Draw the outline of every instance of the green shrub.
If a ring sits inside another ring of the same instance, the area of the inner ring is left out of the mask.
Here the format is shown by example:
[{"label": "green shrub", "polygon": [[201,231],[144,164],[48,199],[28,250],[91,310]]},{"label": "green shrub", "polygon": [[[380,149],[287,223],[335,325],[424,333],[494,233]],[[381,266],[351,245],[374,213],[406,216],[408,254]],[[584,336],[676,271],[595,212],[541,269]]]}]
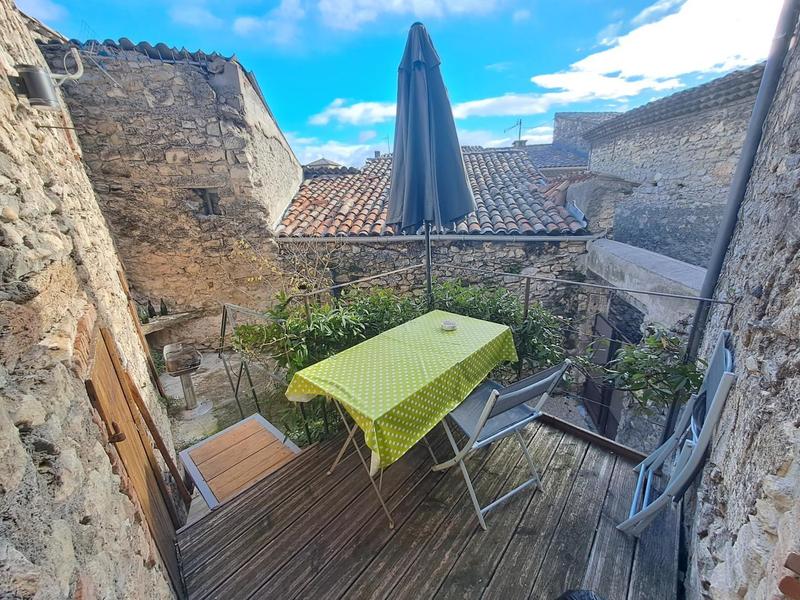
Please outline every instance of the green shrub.
[{"label": "green shrub", "polygon": [[[348,348],[362,341],[426,313],[425,303],[407,294],[400,294],[386,287],[370,291],[352,289],[330,303],[309,304],[307,314],[304,305],[298,302],[289,302],[285,296],[279,296],[277,304],[266,313],[268,321],[264,323],[238,326],[234,333],[234,348],[252,359],[270,357],[287,370],[289,380],[295,372]],[[532,304],[527,319],[523,321],[523,307],[516,295],[502,288],[466,285],[456,282],[436,283],[433,289],[436,308],[454,313],[507,325],[512,329],[519,356],[525,359],[525,366],[536,370],[564,360],[564,338],[562,330],[566,322],[538,304]]]},{"label": "green shrub", "polygon": [[685,403],[693,392],[699,389],[703,376],[701,369],[703,365],[683,362],[685,347],[681,339],[663,328],[651,327],[638,345],[626,344],[618,350],[613,361],[606,366],[606,373],[617,389],[629,391],[639,404],[640,409],[645,411],[669,406],[676,396],[680,404]]},{"label": "green shrub", "polygon": [[516,295],[502,288],[464,285],[459,281],[448,281],[434,284],[433,289],[435,308],[442,310],[475,318],[503,324],[513,327],[521,323],[522,305]]}]

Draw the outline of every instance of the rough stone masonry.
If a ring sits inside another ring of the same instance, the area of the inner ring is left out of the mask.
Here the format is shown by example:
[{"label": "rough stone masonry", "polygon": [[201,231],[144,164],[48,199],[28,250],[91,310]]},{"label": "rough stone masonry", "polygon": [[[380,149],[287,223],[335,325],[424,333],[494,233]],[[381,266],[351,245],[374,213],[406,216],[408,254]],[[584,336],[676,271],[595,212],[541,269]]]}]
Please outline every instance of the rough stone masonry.
[{"label": "rough stone masonry", "polygon": [[[691,556],[689,598],[758,599],[781,597],[776,586],[781,577],[790,573],[782,567],[789,551],[800,552],[800,102],[800,48],[796,44],[788,55],[773,105],[768,117],[737,226],[717,289],[717,296],[736,302],[729,327],[733,332],[736,379],[713,439],[713,448],[705,468],[697,496],[697,508],[689,539]],[[707,356],[720,330],[725,326],[725,310],[715,312],[704,343]]]},{"label": "rough stone masonry", "polygon": [[586,134],[591,141],[590,170],[594,173],[616,177],[635,184],[633,193],[622,193],[614,206],[613,239],[703,267],[706,266],[726,199],[727,188],[738,159],[761,74],[761,67],[757,66],[645,105],[608,121]]},{"label": "rough stone masonry", "polygon": [[[84,154],[84,162],[138,301],[159,307],[162,298],[171,313],[190,312],[199,317],[161,336],[159,343],[189,339],[200,343],[218,334],[221,301],[258,308],[275,293],[267,281],[257,278],[257,265],[269,251],[270,226],[279,218],[301,182],[303,172],[253,79],[235,59],[196,54],[177,61],[152,57],[153,47],[127,43],[124,49],[119,45],[85,43],[80,50],[94,60],[86,60],[86,72],[79,81],[65,84],[64,91]],[[68,43],[58,40],[40,45],[52,68],[59,68]]]},{"label": "rough stone masonry", "polygon": [[7,76],[16,75],[15,64],[45,64],[11,0],[0,0],[0,276],[0,551],[0,598],[168,598],[172,593],[136,505],[124,491],[119,466],[112,467],[105,442],[84,386],[87,341],[100,324],[111,329],[128,371],[150,409],[168,445],[172,443],[167,422],[148,379],[144,357],[117,273],[120,267],[110,235],[81,162],[80,150],[72,130],[48,128],[73,126],[66,110],[52,113],[34,110],[14,95]]}]

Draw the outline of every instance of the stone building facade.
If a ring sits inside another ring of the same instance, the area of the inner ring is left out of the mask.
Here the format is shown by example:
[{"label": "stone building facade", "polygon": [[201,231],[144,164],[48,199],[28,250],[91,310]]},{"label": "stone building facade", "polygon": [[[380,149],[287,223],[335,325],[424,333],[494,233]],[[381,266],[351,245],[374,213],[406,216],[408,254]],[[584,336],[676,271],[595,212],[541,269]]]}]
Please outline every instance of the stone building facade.
[{"label": "stone building facade", "polygon": [[10,0],[0,0],[0,173],[0,437],[0,597],[7,598],[168,598],[173,594],[122,466],[101,427],[84,385],[91,357],[86,351],[100,326],[109,328],[127,369],[167,443],[172,445],[169,426],[148,376],[144,352],[136,333],[118,274],[120,267],[113,243],[81,160],[81,151],[67,111],[47,112],[32,109],[12,91],[8,77],[17,74],[17,64],[45,64],[22,19]]},{"label": "stone building facade", "polygon": [[553,144],[586,155],[590,152],[591,144],[586,137],[587,133],[596,127],[612,118],[619,116],[618,112],[556,112],[554,115]]},{"label": "stone building facade", "polygon": [[605,122],[584,134],[591,142],[589,168],[594,173],[620,178],[636,185],[634,192],[616,202],[614,210],[614,239],[704,267],[709,256],[726,199],[728,185],[736,165],[763,69],[762,64],[650,103]]},{"label": "stone building facade", "polygon": [[[717,427],[696,499],[697,509],[689,539],[690,557],[689,598],[757,599],[782,597],[777,589],[778,580],[791,573],[782,567],[789,551],[800,552],[800,371],[798,367],[798,341],[800,337],[800,208],[800,104],[800,48],[795,44],[789,53],[755,161],[737,225],[717,288],[717,296],[736,303],[728,327],[732,330],[736,380]],[[725,310],[714,311],[704,340],[705,354],[709,353],[720,330],[726,326]]]},{"label": "stone building facade", "polygon": [[[187,52],[120,39],[119,43],[88,42],[78,45],[85,62],[85,74],[79,81],[66,83],[63,87],[84,155],[83,159],[124,265],[135,299],[158,308],[163,300],[170,313],[189,313],[192,319],[158,335],[157,342],[184,340],[207,341],[218,333],[221,301],[259,307],[274,293],[268,281],[254,277],[254,262],[269,250],[269,233],[302,181],[302,169],[277,124],[253,76],[233,58]],[[59,68],[66,49],[77,44],[57,39],[41,43],[41,48],[52,68]]]}]

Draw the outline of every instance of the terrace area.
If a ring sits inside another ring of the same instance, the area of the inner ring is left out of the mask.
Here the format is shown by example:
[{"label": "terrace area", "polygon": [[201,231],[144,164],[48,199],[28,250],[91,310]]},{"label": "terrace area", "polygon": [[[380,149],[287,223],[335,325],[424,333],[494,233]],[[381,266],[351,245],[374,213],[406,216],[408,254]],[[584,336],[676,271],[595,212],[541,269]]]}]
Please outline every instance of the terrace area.
[{"label": "terrace area", "polygon": [[[638,540],[619,532],[614,526],[625,518],[636,481],[632,468],[641,457],[630,450],[546,415],[523,433],[542,475],[543,488],[517,495],[487,517],[488,531],[480,530],[458,469],[433,473],[430,453],[420,444],[384,472],[381,490],[396,523],[391,530],[354,451],[347,454],[330,476],[326,474],[343,440],[336,438],[307,447],[300,456],[237,497],[178,532],[177,543],[188,598],[521,598],[554,599],[568,589],[590,589],[607,600],[675,599],[678,585],[678,511],[665,511]],[[522,458],[514,440],[507,439],[470,455],[467,464],[474,477],[477,494],[486,503],[526,477]],[[437,426],[430,439],[438,458],[447,454],[442,428]]]}]

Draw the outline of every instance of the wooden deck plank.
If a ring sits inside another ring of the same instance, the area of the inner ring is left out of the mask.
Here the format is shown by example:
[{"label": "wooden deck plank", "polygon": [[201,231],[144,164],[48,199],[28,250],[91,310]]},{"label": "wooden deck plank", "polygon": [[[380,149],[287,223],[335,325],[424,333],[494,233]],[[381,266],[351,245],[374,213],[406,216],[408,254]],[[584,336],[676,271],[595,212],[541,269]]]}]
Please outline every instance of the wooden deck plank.
[{"label": "wooden deck plank", "polygon": [[[394,464],[384,474],[382,492],[395,522],[395,529],[389,529],[385,514],[379,504],[371,487],[366,489],[361,495],[270,578],[268,582],[257,591],[255,597],[272,597],[286,599],[297,597],[336,597],[330,586],[325,586],[316,594],[302,588],[330,563],[336,566],[333,581],[334,586],[342,586],[342,572],[347,569],[346,558],[353,555],[348,550],[362,553],[372,544],[386,534],[390,535],[403,524],[409,513],[400,511],[398,506],[406,495],[430,474],[430,481],[438,481],[442,474],[431,472],[432,460],[427,449],[415,448],[415,456]],[[440,445],[434,447],[435,452],[442,453],[444,446],[442,438]],[[281,543],[280,538],[275,543]]]},{"label": "wooden deck plank", "polygon": [[248,527],[252,519],[256,519],[260,511],[264,511],[273,505],[275,497],[281,497],[309,476],[311,471],[322,469],[322,463],[331,464],[344,439],[337,437],[322,443],[314,444],[303,449],[298,456],[265,479],[239,494],[235,502],[229,502],[195,523],[179,531],[178,541],[183,548],[188,549],[197,544],[204,545],[209,535],[218,532],[220,523],[224,520],[230,526]]},{"label": "wooden deck plank", "polygon": [[660,513],[638,539],[632,568],[628,600],[673,600],[677,595],[677,572],[679,542],[678,511],[670,507]]},{"label": "wooden deck plank", "polygon": [[420,505],[445,476],[443,472],[434,472],[428,469],[423,473],[424,477],[405,494],[400,501],[389,506],[396,524],[395,530],[391,530],[386,527],[385,518],[382,512],[374,513],[367,525],[361,529],[352,541],[340,549],[339,553],[307,583],[294,598],[339,598],[346,597],[360,598],[364,596],[348,594],[347,590],[361,574],[368,571],[368,564],[390,543],[394,543],[392,537],[404,527],[407,520],[420,509]]},{"label": "wooden deck plank", "polygon": [[[469,539],[480,528],[469,495],[464,495],[458,501],[448,517],[431,537],[419,558],[408,569],[409,576],[401,578],[390,594],[395,598],[431,598],[436,593]],[[494,498],[503,487],[512,470],[520,464],[522,459],[517,441],[509,437],[495,444],[498,446],[478,478],[473,479],[476,494],[480,502],[486,504],[488,498]],[[494,515],[489,514],[486,518],[490,526]]]},{"label": "wooden deck plank", "polygon": [[[318,503],[305,512],[302,518],[286,529],[277,537],[254,554],[244,567],[214,590],[214,597],[231,598],[234,594],[242,598],[285,597],[285,591],[279,588],[281,584],[289,585],[289,578],[281,578],[276,589],[265,590],[261,587],[270,576],[276,573],[298,554],[303,555],[294,566],[307,577],[315,571],[314,566],[319,555],[324,555],[326,548],[312,542],[320,532],[327,529],[333,539],[353,523],[352,518],[348,521],[344,516],[352,510],[361,519],[366,508],[380,509],[380,505],[370,484],[366,471],[359,465],[342,484],[330,491],[323,502]],[[425,460],[428,455],[427,449],[417,446],[409,451],[404,460],[396,462],[384,472],[382,486],[383,498],[390,497],[402,484]],[[362,521],[356,520],[354,524],[361,525]]]},{"label": "wooden deck plank", "polygon": [[207,482],[217,499],[221,502],[231,497],[249,484],[258,480],[276,468],[283,461],[292,459],[295,455],[291,449],[281,445],[277,447],[271,445],[254,453]]},{"label": "wooden deck plank", "polygon": [[213,544],[209,543],[212,533],[208,534],[201,544],[191,548],[184,565],[185,578],[189,588],[195,571],[201,571],[197,576],[202,578],[203,572],[212,573],[221,556],[236,559],[219,572],[220,576],[230,575],[239,563],[244,563],[254,551],[269,541],[303,514],[304,510],[341,483],[352,470],[361,466],[354,452],[343,459],[339,466],[329,477],[324,474],[331,463],[327,461],[319,463],[316,469],[293,485],[289,486],[261,508],[254,502],[249,503],[253,509],[244,517],[233,515],[221,521],[213,531]]},{"label": "wooden deck plank", "polygon": [[545,554],[559,522],[568,495],[573,485],[588,448],[588,443],[570,435],[565,435],[556,451],[556,455],[543,479],[543,492],[536,501],[530,504],[519,524],[482,596],[487,599],[507,600],[527,596],[533,581],[541,567]]},{"label": "wooden deck plank", "polygon": [[634,464],[618,457],[614,469],[606,498],[601,512],[600,521],[584,578],[582,588],[591,590],[607,600],[625,600],[627,596],[635,547],[635,539],[617,530],[615,526],[627,518],[630,503],[636,484],[636,474],[633,470]]},{"label": "wooden deck plank", "polygon": [[198,469],[207,481],[211,480],[251,455],[260,450],[276,444],[280,445],[279,441],[270,433],[265,430],[261,430],[250,435],[220,452],[198,465]]},{"label": "wooden deck plank", "polygon": [[189,454],[194,462],[199,466],[204,462],[230,446],[235,444],[249,436],[259,431],[265,431],[261,425],[256,420],[246,420],[238,424],[233,426],[230,430],[199,444],[197,448],[190,450]]},{"label": "wooden deck plank", "polygon": [[[471,599],[479,597],[488,583],[517,526],[529,504],[537,501],[541,494],[541,490],[536,488],[534,493],[527,491],[522,492],[489,514],[492,519],[488,521],[489,531],[477,530],[467,544],[435,596],[438,599]],[[543,480],[557,448],[564,436],[563,432],[550,428],[542,428],[529,444],[532,457]],[[519,485],[530,477],[526,461],[522,460],[520,467],[514,471],[501,492],[502,493]]]},{"label": "wooden deck plank", "polygon": [[582,464],[561,516],[557,531],[544,558],[543,563],[547,567],[541,569],[529,598],[537,600],[551,600],[567,590],[578,588],[583,580],[593,540],[595,536],[601,508],[609,485],[616,458],[596,446],[590,446]]},{"label": "wooden deck plank", "polygon": [[[449,469],[444,476],[391,539],[369,563],[364,570],[347,591],[346,597],[362,599],[384,599],[390,597],[393,588],[403,577],[410,565],[416,561],[430,538],[449,515],[460,498],[467,494],[461,473],[458,469]],[[497,449],[496,446],[468,455],[465,462],[473,477],[474,481],[481,477],[483,470]]]},{"label": "wooden deck plank", "polygon": [[[536,424],[538,431],[529,446],[543,473],[544,491],[520,495],[487,516],[489,532],[480,531],[459,470],[431,473],[428,452],[421,446],[384,473],[384,492],[396,522],[396,530],[390,530],[356,454],[351,451],[330,477],[323,475],[341,446],[342,437],[322,444],[288,464],[177,535],[189,598],[315,598],[319,600],[346,598],[444,598],[545,598],[553,600],[566,586],[592,588],[608,600],[675,600],[677,557],[677,524],[674,514],[665,512],[637,542],[614,529],[626,511],[632,489],[630,461],[547,424]],[[487,503],[522,477],[519,449],[513,439],[468,457],[481,500]],[[562,437],[546,468],[543,464],[555,437]],[[444,441],[441,435],[433,442],[440,455],[449,455],[436,446]],[[600,488],[607,474],[607,489]]]}]

